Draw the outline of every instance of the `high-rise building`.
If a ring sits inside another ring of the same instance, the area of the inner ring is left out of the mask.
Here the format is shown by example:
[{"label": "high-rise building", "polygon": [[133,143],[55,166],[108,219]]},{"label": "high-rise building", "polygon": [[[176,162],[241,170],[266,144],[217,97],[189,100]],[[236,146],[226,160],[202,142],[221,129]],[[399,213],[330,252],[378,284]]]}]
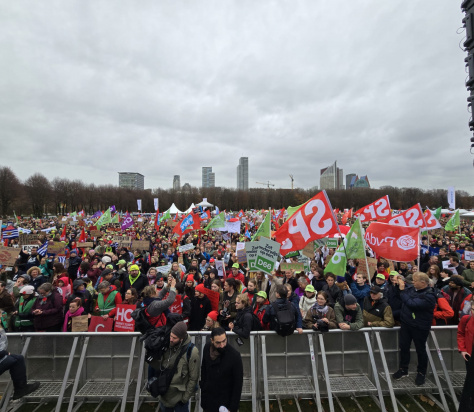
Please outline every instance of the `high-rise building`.
[{"label": "high-rise building", "polygon": [[346,189],[350,189],[353,188],[354,185],[358,178],[358,177],[355,173],[351,173],[346,175]]},{"label": "high-rise building", "polygon": [[248,176],[248,157],[241,157],[239,160],[239,164],[237,167],[237,189],[240,190],[247,190],[249,189]]},{"label": "high-rise building", "polygon": [[215,187],[215,173],[212,172],[212,167],[202,167],[202,187],[204,188]]},{"label": "high-rise building", "polygon": [[343,173],[343,169],[337,168],[337,160],[332,165],[320,170],[320,184],[321,190],[332,189],[344,189]]},{"label": "high-rise building", "polygon": [[178,191],[181,189],[180,180],[180,175],[174,175],[173,180],[173,190]]},{"label": "high-rise building", "polygon": [[144,190],[144,175],[140,174],[141,173],[129,172],[119,172],[119,187],[123,188],[127,188],[140,190]]}]

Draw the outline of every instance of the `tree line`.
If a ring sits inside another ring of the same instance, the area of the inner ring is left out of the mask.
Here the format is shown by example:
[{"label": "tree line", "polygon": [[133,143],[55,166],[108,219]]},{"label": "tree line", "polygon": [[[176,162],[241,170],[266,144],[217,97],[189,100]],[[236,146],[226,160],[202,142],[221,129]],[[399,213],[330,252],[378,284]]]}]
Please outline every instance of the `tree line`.
[{"label": "tree line", "polygon": [[[36,173],[22,182],[9,167],[0,167],[0,217],[13,216],[13,211],[20,216],[30,216],[41,217],[46,214],[55,215],[63,215],[71,212],[83,210],[89,215],[99,210],[104,210],[114,204],[118,211],[137,212],[137,199],[142,199],[142,212],[154,212],[154,198],[159,198],[159,211],[165,211],[174,203],[181,210],[185,210],[193,203],[199,203],[204,198],[222,210],[277,209],[300,205],[315,195],[320,190],[310,189],[292,189],[252,188],[246,191],[223,187],[209,188],[191,187],[185,190],[178,190],[157,188],[149,190],[133,190],[111,185],[99,185],[57,177],[50,181],[42,174]],[[447,207],[447,190],[442,189],[398,188],[390,186],[384,186],[378,189],[358,188],[350,190],[328,190],[327,193],[333,207],[341,209],[353,207],[355,211],[385,195],[389,195],[391,207],[396,210],[408,208],[419,202],[422,207],[436,208],[440,206]],[[463,191],[456,191],[456,207],[470,209],[474,208],[474,197]]]}]

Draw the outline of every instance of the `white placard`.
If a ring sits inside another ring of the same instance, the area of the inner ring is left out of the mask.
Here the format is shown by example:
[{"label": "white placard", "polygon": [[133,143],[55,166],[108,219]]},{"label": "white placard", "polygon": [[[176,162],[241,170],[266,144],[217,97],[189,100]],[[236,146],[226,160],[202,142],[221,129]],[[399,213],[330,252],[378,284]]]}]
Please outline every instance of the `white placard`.
[{"label": "white placard", "polygon": [[469,261],[474,260],[474,251],[466,251],[465,249],[464,254],[465,260]]},{"label": "white placard", "polygon": [[142,203],[141,199],[137,199],[137,205],[138,211],[142,211]]},{"label": "white placard", "polygon": [[167,264],[169,265],[161,266],[156,267],[157,272],[164,274],[167,274],[171,269],[171,264]]},{"label": "white placard", "polygon": [[223,277],[224,275],[224,261],[220,260],[216,260],[215,263],[216,270],[218,271],[218,275],[219,277]]},{"label": "white placard", "polygon": [[181,253],[189,250],[193,250],[195,248],[194,244],[190,243],[183,246],[180,246],[178,247],[178,251]]}]

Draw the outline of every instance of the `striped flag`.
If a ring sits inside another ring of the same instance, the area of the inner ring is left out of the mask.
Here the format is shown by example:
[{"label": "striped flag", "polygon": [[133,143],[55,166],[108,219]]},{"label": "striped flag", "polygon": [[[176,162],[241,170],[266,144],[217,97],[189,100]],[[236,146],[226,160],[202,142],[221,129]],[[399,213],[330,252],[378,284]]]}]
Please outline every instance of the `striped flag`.
[{"label": "striped flag", "polygon": [[44,256],[47,254],[48,245],[48,241],[45,241],[45,242],[37,251],[38,254]]},{"label": "striped flag", "polygon": [[3,239],[8,239],[15,238],[19,237],[19,230],[16,228],[12,226],[9,226],[2,231],[2,235]]}]

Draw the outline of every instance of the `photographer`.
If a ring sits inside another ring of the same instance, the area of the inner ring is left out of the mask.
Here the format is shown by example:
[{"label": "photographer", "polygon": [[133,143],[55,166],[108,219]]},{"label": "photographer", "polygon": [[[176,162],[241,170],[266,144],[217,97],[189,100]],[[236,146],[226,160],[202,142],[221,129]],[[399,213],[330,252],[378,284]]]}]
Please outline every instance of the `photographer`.
[{"label": "photographer", "polygon": [[326,332],[330,329],[336,329],[337,325],[334,310],[328,304],[328,295],[323,291],[319,291],[316,298],[316,303],[310,308],[306,314],[304,321],[304,325],[305,329],[312,329],[315,331]]}]

